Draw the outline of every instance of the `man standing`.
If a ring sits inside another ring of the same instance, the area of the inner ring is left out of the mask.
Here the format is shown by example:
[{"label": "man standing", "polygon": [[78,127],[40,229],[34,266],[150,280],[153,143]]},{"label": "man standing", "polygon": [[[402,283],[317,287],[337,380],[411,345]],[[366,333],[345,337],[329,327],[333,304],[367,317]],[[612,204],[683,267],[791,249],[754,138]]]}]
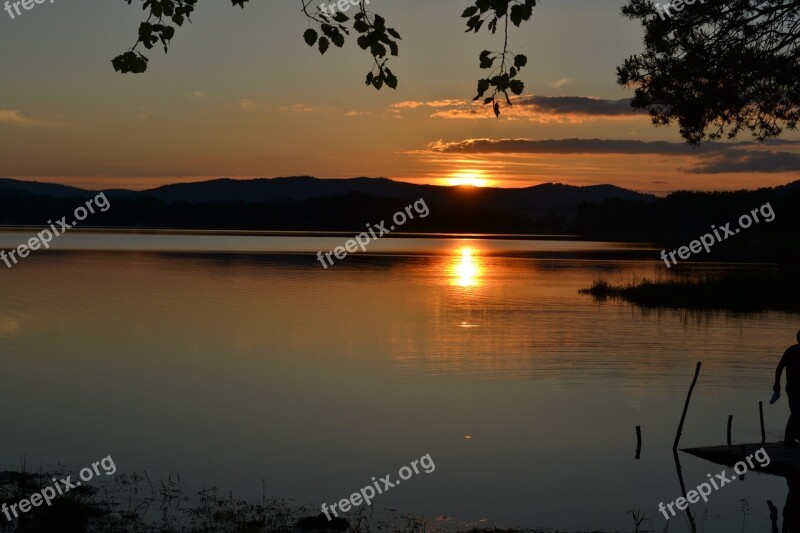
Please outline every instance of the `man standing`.
[{"label": "man standing", "polygon": [[800,439],[800,331],[798,331],[797,336],[798,343],[788,348],[785,352],[777,368],[774,389],[775,394],[771,403],[775,403],[779,397],[781,389],[781,379],[784,368],[787,372],[787,383],[786,390],[789,401],[791,413],[786,430],[784,444],[797,446]]}]

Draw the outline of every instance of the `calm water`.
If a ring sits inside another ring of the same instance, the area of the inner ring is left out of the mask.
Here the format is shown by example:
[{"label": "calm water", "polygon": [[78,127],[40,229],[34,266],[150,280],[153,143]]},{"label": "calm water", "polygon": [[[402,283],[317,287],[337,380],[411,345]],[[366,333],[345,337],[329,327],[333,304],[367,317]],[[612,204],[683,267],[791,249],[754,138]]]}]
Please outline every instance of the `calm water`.
[{"label": "calm water", "polygon": [[[185,483],[221,487],[245,498],[261,498],[263,477],[268,497],[286,497],[311,506],[338,501],[371,482],[430,452],[436,472],[418,475],[376,499],[375,507],[518,527],[633,530],[627,510],[641,509],[660,533],[666,524],[656,507],[681,495],[670,448],[697,360],[704,364],[684,432],[683,446],[723,444],[728,414],[734,414],[734,442],[759,441],[758,400],[769,400],[775,363],[798,329],[798,318],[777,313],[743,317],[643,311],[622,302],[597,303],[576,291],[601,277],[614,281],[666,273],[649,246],[573,242],[466,239],[384,239],[371,246],[372,255],[349,257],[325,271],[311,253],[343,244],[344,237],[76,234],[60,237],[60,251],[34,254],[12,269],[0,268],[0,401],[3,423],[0,463],[17,466],[23,452],[31,463],[83,465],[112,454],[120,471],[148,471],[152,477],[178,471]],[[750,474],[692,508],[703,532],[769,530],[768,498],[782,510],[787,490],[782,478]],[[682,454],[686,487],[692,488],[723,468]],[[768,440],[778,440],[789,412],[785,400],[766,409]],[[0,232],[0,249],[18,245],[28,233]],[[636,424],[644,427],[643,459],[634,461]],[[671,520],[669,532],[688,531],[684,516]]]}]

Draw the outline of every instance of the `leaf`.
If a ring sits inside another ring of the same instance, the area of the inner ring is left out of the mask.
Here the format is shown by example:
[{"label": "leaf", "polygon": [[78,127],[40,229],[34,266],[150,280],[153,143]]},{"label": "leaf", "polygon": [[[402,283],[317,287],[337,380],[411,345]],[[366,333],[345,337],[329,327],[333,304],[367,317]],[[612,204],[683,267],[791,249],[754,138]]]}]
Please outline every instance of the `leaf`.
[{"label": "leaf", "polygon": [[398,81],[396,76],[387,68],[386,70],[386,74],[385,78],[386,82],[386,85],[392,89],[396,89],[398,84]]},{"label": "leaf", "polygon": [[488,79],[480,79],[478,82],[478,95],[472,100],[477,100],[481,98],[490,87],[490,83]]},{"label": "leaf", "polygon": [[343,23],[348,21],[350,19],[340,11],[337,11],[337,12],[333,18],[336,22]]},{"label": "leaf", "polygon": [[325,37],[321,37],[319,40],[319,49],[320,53],[324,55],[329,48],[330,44],[330,41]]},{"label": "leaf", "polygon": [[478,7],[473,5],[465,9],[461,16],[461,17],[465,18],[469,18],[477,14],[479,9]]},{"label": "leaf", "polygon": [[491,4],[496,13],[496,17],[502,17],[506,15],[508,11],[508,6],[511,0],[492,0]]},{"label": "leaf", "polygon": [[515,5],[511,8],[510,17],[511,22],[517,27],[519,27],[525,17],[525,6],[517,4],[519,5]]},{"label": "leaf", "polygon": [[491,68],[495,60],[491,56],[491,51],[485,50],[479,55],[480,65],[480,69],[486,69]]},{"label": "leaf", "polygon": [[493,110],[496,117],[499,117],[500,113],[500,111],[499,102],[495,102],[493,106]]},{"label": "leaf", "polygon": [[526,56],[521,54],[514,56],[514,65],[519,69],[527,65],[528,60]]},{"label": "leaf", "polygon": [[147,67],[148,59],[141,54],[132,51],[128,51],[112,60],[112,64],[115,70],[121,73],[142,73],[146,71]]},{"label": "leaf", "polygon": [[525,83],[520,80],[512,80],[509,85],[512,92],[516,95],[520,95],[524,90],[524,84]]},{"label": "leaf", "polygon": [[313,46],[317,42],[318,34],[315,29],[309,28],[304,32],[303,36],[305,41],[309,46]]},{"label": "leaf", "polygon": [[345,42],[345,38],[343,34],[337,30],[336,31],[331,37],[331,39],[336,46],[340,48],[343,47],[343,46]]},{"label": "leaf", "polygon": [[496,76],[491,79],[491,84],[496,86],[497,90],[503,91],[509,88],[509,75],[506,73],[501,75]]},{"label": "leaf", "polygon": [[373,56],[381,58],[385,57],[387,51],[385,46],[376,42],[371,44],[370,49]]}]

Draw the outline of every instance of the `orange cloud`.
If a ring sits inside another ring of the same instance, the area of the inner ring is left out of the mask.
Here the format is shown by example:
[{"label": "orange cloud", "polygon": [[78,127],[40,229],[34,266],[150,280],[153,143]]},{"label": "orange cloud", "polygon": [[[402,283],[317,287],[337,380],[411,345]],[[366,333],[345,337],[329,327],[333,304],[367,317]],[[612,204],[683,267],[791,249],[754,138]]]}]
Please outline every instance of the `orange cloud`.
[{"label": "orange cloud", "polygon": [[445,99],[444,100],[424,101],[405,101],[397,103],[391,105],[390,108],[395,110],[404,109],[416,109],[422,107],[431,107],[435,108],[446,107],[450,107],[459,105],[463,105],[466,101],[465,100]]},{"label": "orange cloud", "polygon": [[[507,120],[524,120],[544,124],[578,124],[593,120],[640,120],[647,113],[630,108],[630,99],[612,100],[580,96],[559,96],[555,97],[530,95],[511,98],[513,105],[504,109],[502,117]],[[413,110],[423,107],[430,107],[438,109],[429,116],[433,118],[471,120],[480,119],[496,119],[490,106],[486,106],[482,102],[466,100],[440,100],[431,102],[413,101],[405,101],[390,106],[395,113],[405,109]]]},{"label": "orange cloud", "polygon": [[59,122],[37,119],[32,118],[25,116],[17,110],[6,110],[0,109],[0,124],[22,127],[64,128],[67,127],[67,124]]}]

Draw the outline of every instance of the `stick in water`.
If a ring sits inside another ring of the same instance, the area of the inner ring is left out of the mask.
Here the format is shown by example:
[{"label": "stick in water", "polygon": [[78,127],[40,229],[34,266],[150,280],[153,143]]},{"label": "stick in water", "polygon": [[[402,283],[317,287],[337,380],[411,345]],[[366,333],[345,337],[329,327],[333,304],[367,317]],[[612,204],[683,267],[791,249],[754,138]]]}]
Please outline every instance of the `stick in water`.
[{"label": "stick in water", "polygon": [[689,391],[687,397],[683,412],[678,429],[674,443],[673,450],[677,450],[682,434],[683,427],[690,402],[692,394],[699,376],[701,368],[702,362],[698,362],[697,365],[695,374]]}]

